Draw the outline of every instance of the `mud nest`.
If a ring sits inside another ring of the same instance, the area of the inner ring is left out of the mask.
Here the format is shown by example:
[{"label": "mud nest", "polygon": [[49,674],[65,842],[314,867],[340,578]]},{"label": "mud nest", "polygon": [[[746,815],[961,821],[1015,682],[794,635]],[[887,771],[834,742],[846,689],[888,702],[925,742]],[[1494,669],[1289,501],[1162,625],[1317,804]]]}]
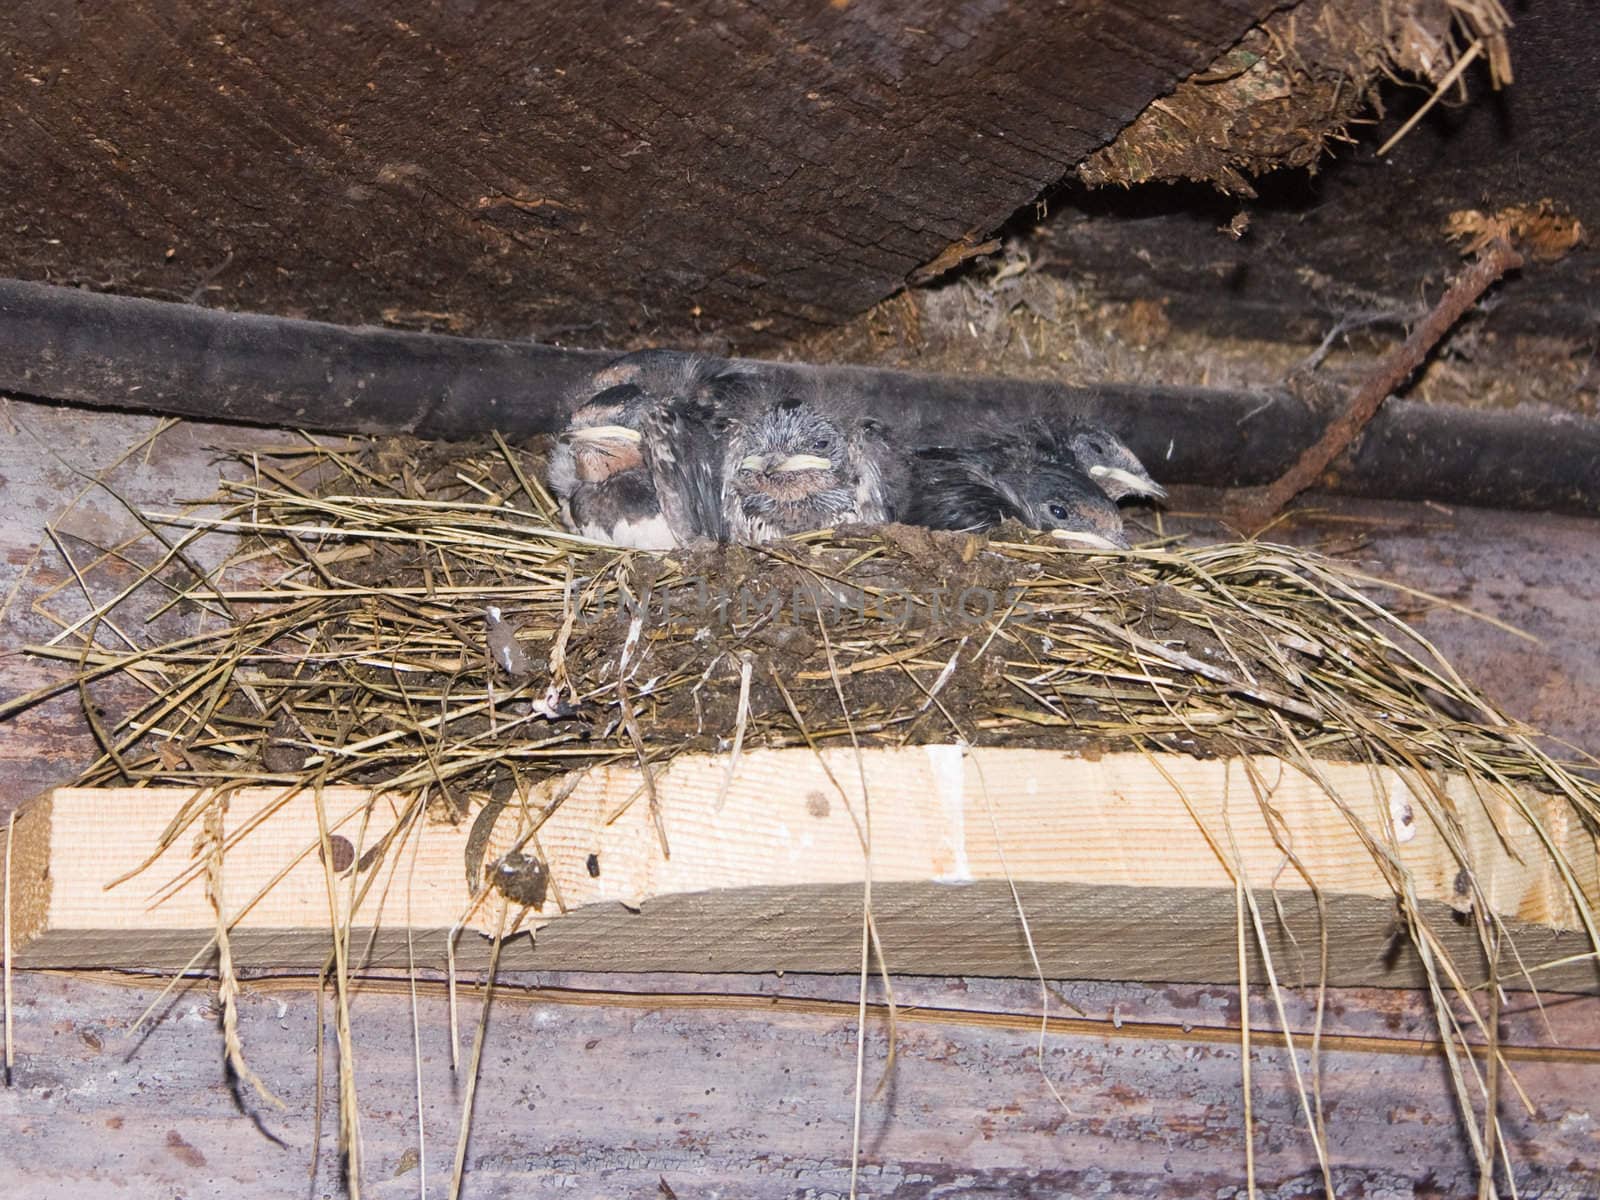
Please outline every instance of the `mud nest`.
[{"label": "mud nest", "polygon": [[[1301,550],[1255,542],[1200,546],[1161,542],[1115,555],[1078,551],[1016,527],[986,538],[901,527],[849,528],[761,546],[706,547],[660,556],[602,548],[559,530],[537,450],[493,445],[445,449],[392,441],[336,447],[305,443],[253,454],[210,501],[181,513],[147,514],[150,536],[116,556],[139,571],[41,652],[75,664],[62,681],[9,704],[9,712],[75,688],[103,752],[80,777],[82,785],[347,783],[416,795],[457,815],[555,773],[621,759],[652,769],[681,751],[726,752],[734,747],[935,742],[1056,747],[1085,754],[1124,749],[1373,761],[1413,774],[1461,771],[1491,787],[1564,793],[1591,825],[1600,813],[1600,786],[1546,751],[1530,731],[1505,717],[1376,597],[1401,595],[1345,564]],[[132,611],[189,612],[182,636],[138,640]]]},{"label": "mud nest", "polygon": [[1496,89],[1512,79],[1507,35],[1511,22],[1499,0],[1309,0],[1275,12],[1205,69],[1182,82],[1170,95],[1154,102],[1111,143],[1078,165],[1078,176],[1091,187],[1186,179],[1210,183],[1225,193],[1255,197],[1249,178],[1282,168],[1316,168],[1329,141],[1350,140],[1346,130],[1374,109],[1382,115],[1381,84],[1404,79],[1439,94],[1460,87],[1458,65],[1482,54]]}]

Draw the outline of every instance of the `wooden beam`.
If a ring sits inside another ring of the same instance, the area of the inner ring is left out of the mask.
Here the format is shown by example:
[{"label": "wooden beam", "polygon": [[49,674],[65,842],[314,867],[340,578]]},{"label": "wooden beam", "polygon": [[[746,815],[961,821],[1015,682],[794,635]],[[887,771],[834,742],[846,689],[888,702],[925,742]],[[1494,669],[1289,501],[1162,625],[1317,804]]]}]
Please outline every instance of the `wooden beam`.
[{"label": "wooden beam", "polygon": [[[1427,95],[1388,94],[1375,125],[1319,162],[1314,179],[1290,169],[1251,179],[1261,196],[1251,204],[1217,190],[1185,187],[1067,188],[1051,203],[1053,219],[1035,228],[1046,250],[1035,261],[1105,298],[1157,301],[1174,325],[1196,327],[1213,336],[1318,342],[1345,317],[1388,311],[1392,323],[1377,328],[1398,339],[1461,261],[1443,231],[1446,214],[1465,209],[1496,210],[1545,196],[1555,200],[1592,230],[1600,223],[1600,179],[1569,132],[1580,114],[1600,110],[1600,81],[1592,67],[1600,53],[1600,28],[1588,21],[1585,0],[1552,0],[1519,8],[1510,38],[1516,82],[1489,101],[1457,106],[1449,121],[1424,121],[1382,157],[1374,151],[1412,115]],[[1558,263],[1541,263],[1506,281],[1472,317],[1473,344],[1487,346],[1519,337],[1588,339],[1595,328],[1593,297],[1600,288],[1600,244],[1591,236]],[[1219,237],[1216,230],[1242,211],[1250,217],[1247,236]],[[1283,13],[1303,37],[1324,26],[1301,11]],[[1384,229],[1384,253],[1364,253],[1374,229]],[[1171,107],[1148,109],[1141,121],[1170,119]],[[1474,84],[1474,100],[1488,101],[1487,87]]]},{"label": "wooden beam", "polygon": [[0,116],[7,170],[0,174],[0,273],[279,313],[554,340],[565,331],[604,345],[633,335],[694,336],[713,330],[776,338],[848,319],[894,291],[918,268],[994,231],[1183,77],[1200,69],[1276,6],[1275,0],[1070,0],[1037,9],[990,8],[940,0],[910,10],[886,0],[820,5],[616,4],[579,0],[560,5],[413,5],[404,17],[352,3],[336,19],[265,0],[241,0],[220,11],[157,0],[113,0],[104,25],[58,19],[51,4],[27,0],[0,8],[0,36],[13,80]]},{"label": "wooden beam", "polygon": [[[679,1197],[841,1196],[847,1192],[855,1094],[856,982],[807,975],[654,979],[566,974],[496,989],[480,1071],[462,1194],[535,1200],[663,1196],[662,1179]],[[868,1007],[862,1194],[889,1196],[1188,1198],[1243,1195],[1244,1126],[1236,992],[1226,987],[1051,981],[1051,1026],[1040,1067],[1036,983],[968,978],[895,980],[899,1014],[891,1065],[885,1012]],[[238,999],[238,1032],[250,1064],[289,1108],[280,1114],[232,1087],[208,985],[200,984],[141,1020],[161,984],[123,974],[23,972],[18,981],[18,1085],[0,1094],[10,1194],[63,1200],[109,1190],[84,1181],[115,1179],[128,1196],[226,1195],[229,1200],[346,1195],[332,1119],[332,1064],[319,1094],[314,1047],[325,1037],[313,980],[250,979]],[[1329,1160],[1341,1197],[1475,1197],[1470,1145],[1453,1102],[1425,996],[1351,988],[1327,997],[1320,1060]],[[359,982],[351,1013],[368,1195],[443,1195],[458,1131],[461,1072],[452,1070],[445,989],[422,979],[418,1007],[404,978]],[[1590,1118],[1600,1083],[1600,1000],[1506,1005],[1501,1046],[1532,1109],[1510,1099],[1501,1110],[1520,1196],[1591,1198],[1581,1181],[1600,1178],[1600,1144]],[[1259,995],[1253,1007],[1255,1165],[1263,1197],[1311,1196],[1317,1167],[1269,1001]],[[1315,1000],[1290,996],[1290,1019],[1303,1057],[1316,1023]],[[482,993],[458,988],[463,1055],[469,1050]],[[1070,1117],[1049,1093],[1047,1079],[1069,1097]],[[304,1176],[313,1157],[320,1166],[314,1191]],[[320,1146],[312,1113],[324,1114]]]},{"label": "wooden beam", "polygon": [[568,395],[614,355],[521,342],[461,338],[236,312],[10,280],[0,280],[0,389],[57,401],[218,421],[324,431],[462,438],[497,428],[513,437],[560,428]]},{"label": "wooden beam", "polygon": [[[1364,838],[1406,872],[1436,931],[1474,976],[1481,970],[1471,923],[1451,916],[1464,899],[1450,840],[1460,840],[1486,902],[1514,929],[1526,964],[1588,951],[1576,907],[1544,845],[1560,847],[1591,906],[1600,907],[1596,845],[1559,798],[1528,795],[1519,806],[1459,779],[1448,781],[1452,831],[1437,829],[1399,772],[1335,763],[1318,768],[1344,812],[1315,780],[1273,759],[1212,760],[1116,753],[1092,760],[1044,750],[973,750],[946,745],[852,752],[754,751],[743,756],[727,789],[727,757],[682,756],[654,782],[672,854],[663,858],[637,769],[613,764],[585,774],[526,847],[548,864],[549,890],[522,924],[538,933],[506,947],[507,967],[623,970],[850,971],[858,961],[864,857],[860,832],[871,815],[873,907],[894,972],[1026,975],[1033,971],[1006,880],[1015,880],[1045,972],[1057,977],[1200,981],[1236,980],[1234,868],[1258,897],[1279,976],[1314,980],[1318,929],[1314,879],[1328,907],[1332,982],[1411,986],[1418,978],[1399,937],[1393,889]],[[20,966],[180,968],[205,946],[216,924],[187,830],[140,874],[108,888],[151,855],[166,827],[199,793],[158,789],[57,790],[19,816],[13,886]],[[223,898],[236,924],[233,958],[251,969],[315,968],[329,951],[330,902],[318,848],[316,798],[253,788],[229,796]],[[418,950],[437,962],[445,930],[466,918],[463,958],[478,963],[505,902],[496,892],[470,914],[467,859],[481,846],[492,864],[565,782],[552,779],[479,830],[430,821],[391,845],[383,866],[336,876],[341,921],[353,886],[373,882],[352,923],[373,939],[373,963],[404,962],[407,927]],[[327,789],[321,799],[336,845],[334,863],[356,862],[396,820],[397,801],[356,789]],[[1592,986],[1592,962],[1540,973],[1540,986]]]}]

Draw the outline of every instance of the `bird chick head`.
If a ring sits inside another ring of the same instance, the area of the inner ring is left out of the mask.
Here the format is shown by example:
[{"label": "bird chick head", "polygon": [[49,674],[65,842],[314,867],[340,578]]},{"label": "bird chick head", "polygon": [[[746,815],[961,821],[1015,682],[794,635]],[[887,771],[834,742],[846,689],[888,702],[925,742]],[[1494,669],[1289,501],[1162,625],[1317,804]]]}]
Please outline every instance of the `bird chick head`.
[{"label": "bird chick head", "polygon": [[804,401],[792,397],[779,401],[750,423],[739,443],[739,456],[733,464],[735,489],[745,494],[760,493],[782,502],[795,503],[841,485],[846,467],[847,440],[839,429]]},{"label": "bird chick head", "polygon": [[735,540],[753,542],[844,523],[886,520],[883,473],[875,456],[884,439],[878,426],[865,416],[851,393],[819,393],[802,399],[779,391],[773,400],[768,381],[756,380],[748,391],[743,411],[730,420],[723,494],[729,529]]},{"label": "bird chick head", "polygon": [[642,424],[650,403],[648,395],[636,384],[618,384],[601,392],[575,409],[568,426],[561,436],[560,445],[570,457],[573,476],[578,482],[599,483],[619,473],[642,465]]},{"label": "bird chick head", "polygon": [[1151,476],[1132,450],[1114,433],[1102,426],[1086,425],[1077,428],[1068,435],[1067,442],[1068,448],[1079,464],[1111,499],[1117,500],[1136,495],[1158,500],[1165,499],[1167,493]]},{"label": "bird chick head", "polygon": [[1093,480],[1082,472],[1068,467],[1046,466],[1035,470],[1012,488],[1013,498],[1018,501],[1026,524],[1064,540],[1103,550],[1129,548],[1118,507]]}]

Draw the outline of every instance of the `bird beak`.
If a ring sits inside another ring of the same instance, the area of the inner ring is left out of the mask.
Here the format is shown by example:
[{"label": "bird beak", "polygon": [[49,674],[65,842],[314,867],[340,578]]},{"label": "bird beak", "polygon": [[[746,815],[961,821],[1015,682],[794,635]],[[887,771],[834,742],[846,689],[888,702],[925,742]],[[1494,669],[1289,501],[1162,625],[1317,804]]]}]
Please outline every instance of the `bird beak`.
[{"label": "bird beak", "polygon": [[794,454],[774,464],[771,469],[775,472],[793,472],[807,470],[828,470],[832,468],[832,464],[829,459],[815,455],[805,454]]},{"label": "bird beak", "polygon": [[1084,531],[1058,529],[1050,531],[1052,537],[1065,541],[1077,543],[1098,550],[1120,550],[1129,548],[1125,542],[1119,543],[1095,533]]},{"label": "bird beak", "polygon": [[587,442],[621,440],[636,444],[642,441],[642,434],[637,430],[619,425],[596,425],[573,430],[564,435],[564,440],[571,442]]},{"label": "bird beak", "polygon": [[1089,474],[1096,479],[1105,479],[1119,483],[1134,493],[1156,499],[1164,499],[1168,496],[1166,490],[1152,480],[1121,468],[1097,465],[1090,467]]},{"label": "bird beak", "polygon": [[808,470],[830,470],[833,464],[827,459],[819,456],[806,454],[794,454],[778,460],[773,456],[752,454],[739,461],[737,467],[738,471],[784,473]]}]

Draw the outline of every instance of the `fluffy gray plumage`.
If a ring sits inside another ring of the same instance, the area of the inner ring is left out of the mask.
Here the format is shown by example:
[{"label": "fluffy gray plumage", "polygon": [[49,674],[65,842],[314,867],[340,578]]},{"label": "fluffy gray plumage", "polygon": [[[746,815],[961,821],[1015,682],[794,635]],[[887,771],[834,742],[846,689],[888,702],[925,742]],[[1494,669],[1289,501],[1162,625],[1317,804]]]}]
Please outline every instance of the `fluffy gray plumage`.
[{"label": "fluffy gray plumage", "polygon": [[756,375],[746,380],[728,415],[722,495],[726,529],[732,540],[749,543],[846,523],[879,523],[896,519],[895,499],[903,489],[904,462],[882,424],[868,415],[860,399],[846,389],[797,388],[770,376]]},{"label": "fluffy gray plumage", "polygon": [[1062,393],[1020,408],[1012,407],[1003,412],[977,415],[973,427],[942,446],[952,451],[970,447],[989,453],[994,447],[1010,447],[1010,453],[1026,452],[1028,461],[1040,464],[1054,464],[1087,474],[1110,499],[1117,502],[1134,496],[1160,500],[1167,495],[1127,444],[1103,422],[1088,418],[1071,396]]},{"label": "fluffy gray plumage", "polygon": [[1050,436],[1059,445],[1063,443],[1077,466],[1081,467],[1113,501],[1138,496],[1159,500],[1166,498],[1166,490],[1155,482],[1137,456],[1114,432],[1102,425],[1076,420],[1059,430],[1050,430]]},{"label": "fluffy gray plumage", "polygon": [[792,383],[779,376],[705,356],[654,350],[624,356],[599,370],[575,400],[571,419],[550,461],[549,478],[569,528],[598,540],[660,551],[701,539],[752,543],[839,524],[905,520],[938,528],[987,529],[1007,519],[1105,546],[1127,545],[1115,501],[1134,495],[1165,496],[1128,446],[1110,430],[1053,401],[1022,414],[981,418],[967,445],[905,454],[848,388]]}]

